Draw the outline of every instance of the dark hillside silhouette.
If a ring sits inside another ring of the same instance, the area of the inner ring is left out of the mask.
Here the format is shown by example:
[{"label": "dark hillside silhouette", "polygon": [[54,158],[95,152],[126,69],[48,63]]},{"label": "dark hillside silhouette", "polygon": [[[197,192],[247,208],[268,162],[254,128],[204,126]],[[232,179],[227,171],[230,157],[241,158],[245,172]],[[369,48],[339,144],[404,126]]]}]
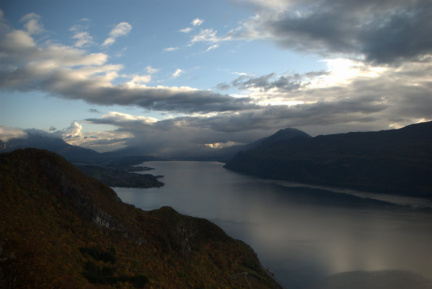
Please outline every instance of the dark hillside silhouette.
[{"label": "dark hillside silhouette", "polygon": [[297,138],[270,144],[239,153],[225,165],[227,169],[267,178],[281,179],[290,181],[367,190],[376,192],[400,194],[412,196],[427,197],[432,197],[432,122],[411,125],[400,129],[372,132],[354,132],[350,133],[318,136],[313,138]]},{"label": "dark hillside silhouette", "polygon": [[[254,284],[254,288],[273,288],[272,281],[262,268],[253,250],[242,242],[231,238],[220,228],[207,220],[182,215],[167,206],[155,211],[144,211],[123,203],[111,189],[102,183],[85,175],[61,157],[51,152],[33,149],[26,149],[0,155],[0,201],[2,208],[0,212],[0,288],[218,288],[249,288],[248,283]],[[247,272],[247,278],[233,278],[233,275]]]}]

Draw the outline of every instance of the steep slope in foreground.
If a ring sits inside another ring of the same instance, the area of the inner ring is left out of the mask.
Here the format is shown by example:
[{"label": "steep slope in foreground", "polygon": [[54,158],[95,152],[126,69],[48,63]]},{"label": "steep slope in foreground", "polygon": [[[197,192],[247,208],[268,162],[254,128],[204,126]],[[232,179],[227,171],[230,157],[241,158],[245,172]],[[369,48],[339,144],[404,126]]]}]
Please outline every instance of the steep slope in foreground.
[{"label": "steep slope in foreground", "polygon": [[[248,282],[255,288],[272,288],[271,282],[262,268],[252,249],[242,242],[229,237],[218,227],[207,220],[181,215],[167,207],[147,212],[123,203],[110,188],[100,182],[86,176],[61,157],[50,152],[33,149],[26,149],[0,155],[0,253],[0,288],[249,288]],[[247,278],[236,278],[232,276],[244,272]]]},{"label": "steep slope in foreground", "polygon": [[232,170],[263,177],[316,184],[351,188],[386,193],[391,193],[423,197],[432,197],[432,122],[426,122],[405,127],[400,129],[375,132],[361,132],[320,136],[312,138],[298,138],[269,145],[237,154],[225,167]]}]

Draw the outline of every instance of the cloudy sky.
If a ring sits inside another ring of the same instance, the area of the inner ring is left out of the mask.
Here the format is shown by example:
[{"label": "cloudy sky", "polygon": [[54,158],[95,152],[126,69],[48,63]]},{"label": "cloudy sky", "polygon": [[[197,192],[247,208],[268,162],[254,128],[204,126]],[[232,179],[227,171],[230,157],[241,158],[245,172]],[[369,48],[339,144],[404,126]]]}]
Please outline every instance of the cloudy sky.
[{"label": "cloudy sky", "polygon": [[129,146],[138,147],[143,153],[169,155],[215,149],[236,144],[243,144],[271,134],[282,128],[294,127],[313,135],[357,131],[389,129],[432,119],[432,0],[200,0],[63,0],[5,0],[0,3],[0,137],[4,142],[13,137],[25,137],[27,130],[38,131],[64,138],[69,143],[103,151]]}]

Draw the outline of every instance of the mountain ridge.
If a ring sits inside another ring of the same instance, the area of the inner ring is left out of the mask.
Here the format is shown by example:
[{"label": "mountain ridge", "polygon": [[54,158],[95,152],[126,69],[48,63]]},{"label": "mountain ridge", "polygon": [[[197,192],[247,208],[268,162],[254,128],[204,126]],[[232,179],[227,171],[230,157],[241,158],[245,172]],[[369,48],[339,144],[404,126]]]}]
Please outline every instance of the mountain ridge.
[{"label": "mountain ridge", "polygon": [[298,129],[294,128],[283,128],[285,129],[281,129],[275,133],[267,137],[262,138],[247,145],[241,150],[244,151],[254,149],[256,149],[263,146],[266,146],[274,144],[278,142],[291,140],[295,138],[308,138],[312,137],[308,134]]},{"label": "mountain ridge", "polygon": [[85,148],[78,146],[72,145],[60,138],[45,132],[36,130],[27,130],[27,138],[13,138],[6,142],[0,141],[0,152],[11,152],[17,149],[32,148],[47,150],[60,155],[72,163],[83,164],[91,164],[107,166],[122,164],[125,165],[133,165],[141,163],[145,161],[156,160],[157,158],[136,153],[131,153],[127,151],[120,150],[110,151],[102,153],[97,152],[91,149]]},{"label": "mountain ridge", "polygon": [[[214,152],[209,154],[208,156],[198,157],[198,160],[209,160],[213,161],[213,160],[226,163],[235,156],[239,152],[253,149],[258,148],[264,145],[272,144],[279,141],[288,140],[299,137],[304,137],[308,138],[312,136],[300,130],[293,128],[284,128],[269,136],[261,138],[248,144],[242,145],[236,145],[220,149]],[[195,158],[189,158],[193,160]]]},{"label": "mountain ridge", "polygon": [[425,122],[398,129],[373,132],[353,132],[341,134],[322,135],[311,138],[297,138],[238,153],[235,157],[226,163],[225,168],[236,171],[266,178],[278,179],[290,181],[374,191],[382,193],[391,193],[422,197],[432,197],[432,122]]}]

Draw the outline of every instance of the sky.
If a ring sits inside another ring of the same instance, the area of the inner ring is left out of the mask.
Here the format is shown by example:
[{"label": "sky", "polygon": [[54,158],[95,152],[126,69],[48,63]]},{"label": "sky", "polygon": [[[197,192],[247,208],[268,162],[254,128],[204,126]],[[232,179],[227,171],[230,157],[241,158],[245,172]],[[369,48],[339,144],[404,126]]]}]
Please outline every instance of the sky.
[{"label": "sky", "polygon": [[280,129],[290,127],[302,130],[313,136],[327,134],[400,128],[409,124],[432,120],[432,0],[183,0],[2,0],[0,4],[0,139],[23,138],[31,131],[64,139],[69,143],[102,152],[131,146],[145,154],[164,156],[196,154],[238,144],[245,144],[274,133]]}]

